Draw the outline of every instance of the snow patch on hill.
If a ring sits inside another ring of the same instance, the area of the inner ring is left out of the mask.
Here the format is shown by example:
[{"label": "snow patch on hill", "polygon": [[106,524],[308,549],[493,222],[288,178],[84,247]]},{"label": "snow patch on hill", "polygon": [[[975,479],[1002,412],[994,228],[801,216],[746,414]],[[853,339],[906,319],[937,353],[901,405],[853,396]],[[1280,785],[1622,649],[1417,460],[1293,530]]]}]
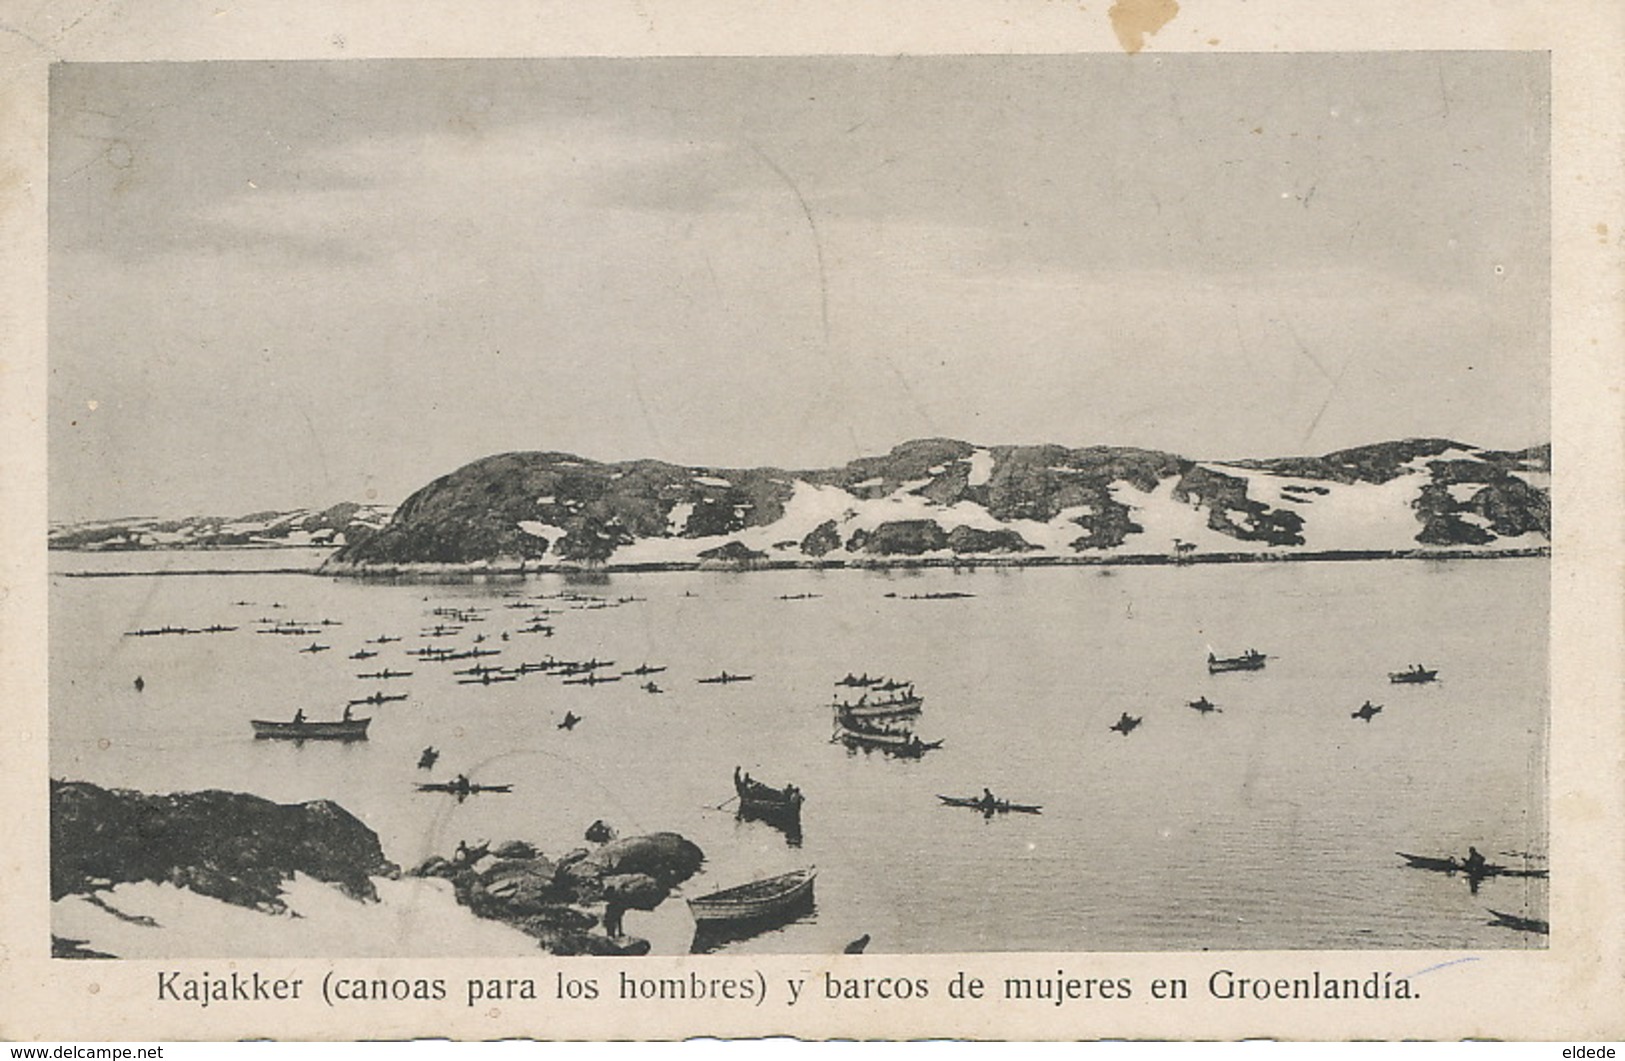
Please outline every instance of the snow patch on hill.
[{"label": "snow patch on hill", "polygon": [[994,456],[986,449],[977,448],[970,457],[970,467],[968,475],[967,486],[976,487],[986,485],[991,479],[995,465]]},{"label": "snow patch on hill", "polygon": [[[1384,484],[1358,483],[1347,484],[1279,475],[1231,465],[1211,464],[1213,470],[1248,480],[1248,496],[1270,506],[1297,512],[1303,519],[1304,550],[1401,550],[1417,548],[1416,534],[1422,529],[1410,506],[1423,482],[1429,481],[1426,469],[1399,476]],[[1247,545],[1226,538],[1234,545]]]}]

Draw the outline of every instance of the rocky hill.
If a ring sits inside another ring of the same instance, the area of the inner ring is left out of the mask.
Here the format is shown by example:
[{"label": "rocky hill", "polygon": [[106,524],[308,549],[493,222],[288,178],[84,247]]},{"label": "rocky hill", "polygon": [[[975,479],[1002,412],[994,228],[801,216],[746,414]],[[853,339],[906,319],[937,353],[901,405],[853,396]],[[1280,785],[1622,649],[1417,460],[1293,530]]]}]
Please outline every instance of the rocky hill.
[{"label": "rocky hill", "polygon": [[385,525],[392,512],[385,506],[342,503],[324,510],[305,509],[260,512],[233,518],[209,516],[168,519],[132,517],[51,527],[47,537],[50,549],[91,551],[263,547],[335,547],[356,543]]},{"label": "rocky hill", "polygon": [[1381,443],[1317,456],[1222,462],[1194,460],[1164,452],[1119,447],[983,446],[947,439],[917,440],[837,468],[800,471],[687,467],[652,461],[603,463],[559,452],[508,453],[476,461],[419,489],[378,532],[345,543],[329,563],[330,570],[362,570],[421,565],[681,564],[858,563],[900,558],[1019,557],[1034,559],[1186,553],[1408,552],[1446,547],[1487,551],[1545,547],[1550,539],[1550,447],[1505,453],[1432,438]]}]

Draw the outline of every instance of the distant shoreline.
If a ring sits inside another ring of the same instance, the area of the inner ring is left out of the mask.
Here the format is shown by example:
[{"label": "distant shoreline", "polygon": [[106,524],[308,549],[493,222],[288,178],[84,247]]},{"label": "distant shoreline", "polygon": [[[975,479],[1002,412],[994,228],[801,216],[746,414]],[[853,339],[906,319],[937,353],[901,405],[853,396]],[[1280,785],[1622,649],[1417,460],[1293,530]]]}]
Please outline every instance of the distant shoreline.
[{"label": "distant shoreline", "polygon": [[126,571],[58,571],[63,577],[84,578],[219,575],[312,575],[337,578],[371,579],[468,578],[488,576],[520,578],[536,575],[626,574],[698,571],[750,572],[754,571],[827,570],[881,571],[930,569],[971,570],[986,568],[1162,566],[1307,562],[1340,562],[1386,560],[1480,560],[1551,557],[1551,546],[1509,549],[1310,550],[1289,552],[1218,552],[1175,557],[1166,553],[1029,557],[999,556],[970,558],[904,557],[845,559],[782,559],[754,562],[686,561],[604,564],[592,567],[520,562],[433,563],[338,565],[327,562],[312,568],[152,570]]}]

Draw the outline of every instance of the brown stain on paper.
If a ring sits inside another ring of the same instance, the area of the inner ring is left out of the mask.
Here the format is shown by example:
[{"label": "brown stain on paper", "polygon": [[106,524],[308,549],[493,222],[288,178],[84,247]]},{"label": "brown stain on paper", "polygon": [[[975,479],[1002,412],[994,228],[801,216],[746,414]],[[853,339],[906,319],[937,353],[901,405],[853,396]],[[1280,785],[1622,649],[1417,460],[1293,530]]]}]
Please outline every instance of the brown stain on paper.
[{"label": "brown stain on paper", "polygon": [[1176,0],[1116,0],[1107,12],[1114,30],[1124,50],[1132,55],[1143,48],[1146,36],[1154,35],[1177,15],[1180,9]]}]

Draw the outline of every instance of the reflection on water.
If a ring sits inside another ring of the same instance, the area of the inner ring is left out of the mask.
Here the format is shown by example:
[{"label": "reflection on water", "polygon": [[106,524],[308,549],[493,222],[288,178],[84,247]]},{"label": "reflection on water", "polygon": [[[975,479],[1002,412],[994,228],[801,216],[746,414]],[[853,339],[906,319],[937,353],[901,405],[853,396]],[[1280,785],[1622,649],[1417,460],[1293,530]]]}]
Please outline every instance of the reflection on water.
[{"label": "reflection on water", "polygon": [[[873,952],[1538,946],[1545,938],[1495,925],[1488,911],[1545,919],[1545,879],[1487,877],[1476,895],[1445,874],[1411,872],[1395,851],[1461,856],[1468,850],[1546,852],[1546,560],[897,572],[694,572],[432,584],[364,582],[274,574],[51,579],[51,774],[155,792],[226,788],[286,801],[333,798],[378,832],[390,858],[407,866],[466,841],[528,839],[553,856],[583,845],[583,830],[600,818],[624,836],[671,829],[696,841],[708,859],[686,896],[817,864],[818,914],[726,944],[730,952],[832,953],[865,934]],[[850,672],[910,680],[925,700],[917,731],[943,746],[919,758],[858,751],[831,740],[833,683]],[[408,655],[425,644],[471,650],[480,635],[493,667],[567,659],[667,666],[655,697],[638,680],[575,686],[539,669],[513,682],[459,685],[451,664]],[[249,719],[330,718],[374,688],[355,675],[388,667],[415,673],[392,683],[408,700],[371,705],[369,740],[355,743],[254,741]],[[728,801],[738,766],[803,790],[799,845],[773,824],[739,819]],[[687,950],[693,924],[677,900],[626,922],[667,954]],[[415,783],[461,775],[513,791],[463,800],[418,795]],[[943,805],[937,795],[972,797],[985,790],[1043,813],[985,815]],[[256,619],[318,623],[331,652],[299,654],[310,638],[256,634]],[[1254,647],[1270,656],[1263,670],[1210,675],[1206,661]],[[236,624],[240,630],[193,637],[123,637],[125,630]],[[543,593],[555,635],[521,634],[533,613],[510,605]],[[1388,675],[1419,661],[1440,672],[1434,684],[1390,684]],[[437,607],[464,611],[459,632],[429,639]],[[699,684],[722,672],[753,675],[751,683]],[[1368,699],[1385,707],[1367,722],[1349,718]],[[381,654],[363,664],[344,657],[364,646]],[[145,553],[96,562],[153,565]],[[432,771],[417,768],[426,747],[440,752]],[[1124,715],[1140,720],[1130,733],[1111,729]]]}]

